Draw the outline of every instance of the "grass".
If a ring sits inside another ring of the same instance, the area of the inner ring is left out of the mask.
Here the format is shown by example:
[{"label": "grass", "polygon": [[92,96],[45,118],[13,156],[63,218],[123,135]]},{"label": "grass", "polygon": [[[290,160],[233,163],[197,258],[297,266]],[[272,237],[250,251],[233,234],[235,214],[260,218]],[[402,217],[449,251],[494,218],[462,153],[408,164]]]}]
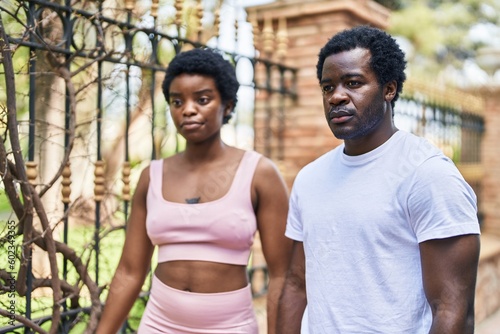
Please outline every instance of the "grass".
[{"label": "grass", "polygon": [[[111,281],[121,255],[122,248],[125,238],[125,231],[121,229],[113,231],[101,239],[99,246],[100,250],[99,255],[99,286],[106,286],[100,297],[101,301],[104,303],[107,295],[107,287]],[[76,226],[69,228],[68,234],[68,245],[73,248],[82,259],[83,263],[88,263],[88,269],[90,277],[95,281],[96,277],[96,272],[95,265],[96,261],[93,241],[95,228],[92,226]],[[51,315],[52,311],[52,298],[50,295],[42,296],[35,296],[32,299],[32,319]],[[137,328],[142,314],[145,307],[145,299],[138,299],[130,312],[130,317],[129,322],[132,328]],[[88,315],[80,315],[75,325],[70,332],[72,334],[79,334],[84,332],[88,318]],[[79,276],[71,263],[68,263],[67,280],[70,284],[77,284],[79,281]],[[17,314],[25,314],[26,308],[26,303],[25,298],[17,295],[15,299]],[[83,287],[80,294],[79,305],[85,307],[90,305],[90,298],[87,290]],[[59,253],[57,258],[60,278],[63,276],[63,258]],[[0,328],[7,325],[8,318],[0,317]],[[6,263],[3,263],[7,257],[2,255],[0,259],[0,268],[6,268]],[[50,328],[51,323],[48,321],[41,326],[47,330]],[[22,241],[22,237],[18,236],[15,241],[15,245],[20,245]],[[3,301],[4,294],[1,301],[0,307],[7,308],[5,302],[10,303],[7,300]],[[146,280],[144,287],[145,292],[149,287],[149,280]],[[60,235],[59,240],[62,241],[62,228],[56,233]],[[15,271],[17,274],[20,261],[16,260],[16,267]],[[0,235],[4,235],[4,231],[0,229]],[[5,247],[2,246],[1,251],[4,252]],[[79,287],[83,286],[80,282]]]},{"label": "grass", "polygon": [[0,187],[0,213],[4,213],[7,214],[12,211],[10,202],[6,194],[4,189]]}]

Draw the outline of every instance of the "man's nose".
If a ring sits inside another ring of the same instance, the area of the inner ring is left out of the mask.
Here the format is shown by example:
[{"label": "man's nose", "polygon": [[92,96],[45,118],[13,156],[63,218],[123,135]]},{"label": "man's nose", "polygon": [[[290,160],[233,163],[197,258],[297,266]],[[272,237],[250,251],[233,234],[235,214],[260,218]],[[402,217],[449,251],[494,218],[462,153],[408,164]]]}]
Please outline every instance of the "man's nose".
[{"label": "man's nose", "polygon": [[348,103],[349,101],[349,96],[347,95],[344,87],[340,85],[336,86],[331,94],[328,98],[328,103],[331,105],[343,105]]}]

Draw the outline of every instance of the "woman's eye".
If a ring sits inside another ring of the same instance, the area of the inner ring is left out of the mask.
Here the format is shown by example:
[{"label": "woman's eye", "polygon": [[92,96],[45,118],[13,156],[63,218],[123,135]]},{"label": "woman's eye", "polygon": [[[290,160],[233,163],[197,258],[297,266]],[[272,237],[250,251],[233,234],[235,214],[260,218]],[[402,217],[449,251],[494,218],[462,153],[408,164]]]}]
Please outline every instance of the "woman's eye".
[{"label": "woman's eye", "polygon": [[359,86],[360,84],[360,82],[356,81],[350,81],[346,83],[346,86],[351,87]]},{"label": "woman's eye", "polygon": [[210,100],[206,97],[203,97],[198,100],[200,104],[201,104],[203,105],[208,103],[209,101]]},{"label": "woman's eye", "polygon": [[183,103],[180,100],[174,99],[175,100],[171,100],[170,104],[174,107],[178,107]]}]

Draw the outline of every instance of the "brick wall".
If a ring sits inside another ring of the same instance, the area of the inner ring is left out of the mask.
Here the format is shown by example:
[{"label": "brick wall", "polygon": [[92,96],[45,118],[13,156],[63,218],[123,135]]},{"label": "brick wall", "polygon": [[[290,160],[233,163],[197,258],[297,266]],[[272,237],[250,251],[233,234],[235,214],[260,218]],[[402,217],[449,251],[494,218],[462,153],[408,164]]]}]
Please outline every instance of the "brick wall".
[{"label": "brick wall", "polygon": [[495,312],[500,309],[500,147],[499,143],[500,133],[500,87],[488,85],[476,93],[484,98],[485,106],[483,114],[485,121],[485,132],[483,136],[481,145],[482,183],[480,196],[481,200],[481,210],[483,214],[481,245],[481,254],[476,289],[476,322],[480,322]]},{"label": "brick wall", "polygon": [[[283,136],[284,154],[283,159],[279,163],[287,183],[290,188],[297,172],[305,165],[336,146],[340,143],[330,131],[323,113],[322,99],[316,74],[317,55],[322,46],[337,32],[357,25],[368,24],[382,28],[386,27],[389,14],[388,10],[372,1],[312,1],[282,0],[271,4],[248,8],[249,15],[256,17],[262,31],[264,24],[264,19],[272,19],[274,31],[278,30],[278,18],[286,17],[287,23],[288,51],[282,62],[289,66],[298,68],[297,89],[298,97],[297,101],[286,108],[284,115],[285,126]],[[264,145],[265,141],[261,139],[265,134],[266,111],[263,103],[259,104],[258,100],[269,98],[265,96],[257,96],[257,107],[255,113],[255,130],[256,136],[255,147],[257,151],[264,152]],[[272,143],[273,149],[278,145],[275,139]],[[263,55],[273,60],[274,55]],[[256,73],[257,79],[263,74]],[[277,158],[272,153],[270,158]]]},{"label": "brick wall", "polygon": [[479,323],[495,312],[500,308],[500,237],[488,234],[483,234],[481,240],[481,252],[480,261],[477,279],[476,290],[475,317],[476,323]]},{"label": "brick wall", "polygon": [[483,216],[483,231],[489,233],[500,236],[500,146],[499,142],[500,136],[500,87],[494,87],[488,86],[478,92],[485,98],[485,108],[484,112],[485,124],[485,132],[483,136],[481,154],[481,159],[483,166],[483,174],[481,196],[481,201]]}]

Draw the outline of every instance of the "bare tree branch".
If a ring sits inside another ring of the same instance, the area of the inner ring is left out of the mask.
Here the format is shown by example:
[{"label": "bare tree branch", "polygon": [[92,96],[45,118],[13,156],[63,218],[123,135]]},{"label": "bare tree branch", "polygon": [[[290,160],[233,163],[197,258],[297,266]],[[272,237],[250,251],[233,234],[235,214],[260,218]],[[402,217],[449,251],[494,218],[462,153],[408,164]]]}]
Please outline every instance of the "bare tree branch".
[{"label": "bare tree branch", "polygon": [[[16,167],[16,171],[19,177],[21,190],[23,197],[24,214],[29,217],[25,221],[23,240],[25,240],[32,235],[33,196],[34,194],[36,199],[35,208],[42,225],[47,241],[47,249],[49,258],[52,281],[51,279],[53,294],[53,314],[51,326],[49,333],[56,333],[59,324],[61,308],[59,302],[62,298],[55,248],[51,230],[45,212],[38,196],[33,188],[28,182],[25,165],[19,140],[19,135],[17,127],[17,110],[15,96],[15,87],[14,70],[10,48],[6,33],[4,29],[3,22],[0,15],[0,48],[2,52],[2,60],[4,67],[7,92],[7,125],[9,132],[9,137]],[[24,282],[25,275],[20,275],[18,282]]]},{"label": "bare tree branch", "polygon": [[13,316],[17,321],[28,327],[41,334],[50,334],[47,332],[39,326],[32,321],[24,317],[17,314],[11,315],[8,311],[0,308],[0,315],[5,317],[9,317]]},{"label": "bare tree branch", "polygon": [[[79,275],[82,282],[86,285],[91,297],[91,310],[89,324],[85,333],[92,333],[96,329],[99,316],[102,308],[99,298],[100,291],[94,281],[90,277],[88,273],[87,266],[83,263],[81,259],[72,248],[65,244],[54,240],[54,242],[57,252],[61,254],[72,263],[75,269]],[[35,238],[35,244],[45,250],[47,247],[46,242],[44,238]],[[36,230],[35,234],[40,234]]]}]

